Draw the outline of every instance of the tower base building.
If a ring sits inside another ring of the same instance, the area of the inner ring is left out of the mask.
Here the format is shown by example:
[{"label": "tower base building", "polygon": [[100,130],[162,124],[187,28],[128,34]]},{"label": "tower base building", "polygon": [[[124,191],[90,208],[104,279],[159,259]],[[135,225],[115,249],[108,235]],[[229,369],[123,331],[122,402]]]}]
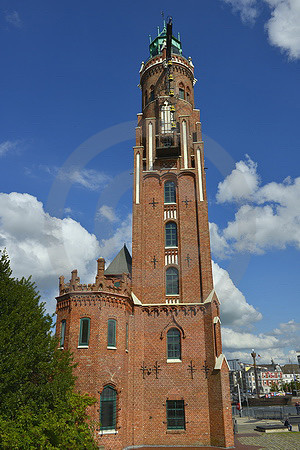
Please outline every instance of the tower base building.
[{"label": "tower base building", "polygon": [[222,350],[219,313],[219,302],[213,287],[202,135],[199,110],[194,108],[194,68],[191,58],[182,57],[181,42],[172,35],[172,23],[170,21],[150,44],[150,58],[140,68],[140,85],[142,93],[142,113],[138,114],[134,152],[133,223],[132,259],[125,245],[106,270],[104,258],[99,258],[95,284],[82,285],[75,269],[68,284],[61,276],[57,304],[57,333],[60,338],[60,347],[71,350],[78,365],[75,370],[78,390],[88,393],[99,400],[90,410],[91,419],[100,424],[95,435],[100,448],[117,450],[145,446],[209,446],[230,447],[234,445],[233,438],[229,384],[229,368]]}]

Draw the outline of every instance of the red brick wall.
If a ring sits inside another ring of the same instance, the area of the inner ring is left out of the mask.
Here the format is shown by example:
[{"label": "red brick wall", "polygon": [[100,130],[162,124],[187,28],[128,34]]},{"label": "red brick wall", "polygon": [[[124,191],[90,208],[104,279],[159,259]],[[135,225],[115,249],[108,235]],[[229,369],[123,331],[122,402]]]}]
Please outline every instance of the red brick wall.
[{"label": "red brick wall", "polygon": [[[210,302],[205,302],[213,288],[202,138],[199,111],[194,109],[193,84],[193,69],[185,59],[177,56],[172,68],[175,80],[173,87],[177,95],[180,82],[190,89],[191,95],[189,101],[176,99],[176,120],[182,129],[182,120],[187,122],[187,143],[188,169],[183,169],[183,146],[181,138],[181,154],[179,158],[170,158],[172,167],[166,170],[160,165],[164,160],[158,160],[154,170],[149,170],[149,140],[147,123],[153,116],[154,138],[153,156],[156,156],[155,137],[159,129],[159,109],[166,96],[162,62],[155,66],[149,67],[159,56],[147,62],[141,74],[142,94],[154,84],[157,99],[147,104],[139,115],[134,152],[133,229],[133,258],[132,291],[143,304],[134,305],[126,293],[130,288],[126,281],[122,292],[116,295],[112,281],[106,280],[102,272],[104,283],[103,292],[96,292],[99,284],[80,292],[84,285],[65,285],[62,279],[57,311],[57,330],[59,334],[61,320],[66,318],[65,348],[72,350],[76,365],[77,389],[96,397],[98,403],[90,409],[91,419],[99,423],[100,394],[106,384],[114,385],[118,393],[117,412],[117,433],[113,435],[96,435],[98,442],[107,450],[118,450],[130,445],[214,445],[228,447],[233,445],[233,439],[227,365],[225,359],[219,369],[216,365],[218,355],[222,359],[221,338],[219,324],[214,328],[214,318],[219,315],[219,304],[215,294]],[[180,294],[175,305],[167,304],[165,284],[165,225],[167,221],[164,217],[164,184],[166,180],[174,180],[176,187],[176,218],[170,219],[177,223],[178,235],[178,269],[180,277]],[[185,400],[186,430],[167,430],[166,417],[166,400]],[[167,330],[176,326],[181,332],[181,362],[167,362]],[[91,319],[89,348],[78,348],[80,320],[83,316]],[[113,317],[117,322],[117,346],[115,350],[107,349],[107,321]],[[136,154],[140,154],[140,175],[139,180],[140,202],[136,203]],[[201,150],[201,182],[204,198],[200,199],[200,190],[197,157],[197,148]],[[129,349],[125,349],[126,323],[129,323]],[[160,365],[157,377],[154,369],[156,364]],[[197,131],[197,142],[193,142],[193,134]],[[155,199],[155,208],[150,204]],[[152,261],[156,257],[156,268]],[[77,279],[77,273],[72,276]]]}]

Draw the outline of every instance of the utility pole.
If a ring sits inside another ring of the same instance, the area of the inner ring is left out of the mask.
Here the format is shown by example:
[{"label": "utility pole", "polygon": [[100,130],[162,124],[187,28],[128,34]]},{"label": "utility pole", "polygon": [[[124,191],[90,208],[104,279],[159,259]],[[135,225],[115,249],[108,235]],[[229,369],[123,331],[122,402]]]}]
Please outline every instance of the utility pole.
[{"label": "utility pole", "polygon": [[253,348],[251,355],[253,359],[254,374],[255,378],[256,390],[257,396],[259,399],[260,395],[259,397],[260,390],[258,382],[257,368],[256,365],[256,356],[257,356]]}]

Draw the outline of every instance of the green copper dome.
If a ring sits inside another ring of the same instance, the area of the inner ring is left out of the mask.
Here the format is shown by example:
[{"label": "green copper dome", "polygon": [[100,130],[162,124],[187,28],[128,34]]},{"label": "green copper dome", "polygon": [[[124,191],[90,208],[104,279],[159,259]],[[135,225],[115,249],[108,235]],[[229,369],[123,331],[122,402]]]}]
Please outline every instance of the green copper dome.
[{"label": "green copper dome", "polygon": [[[150,35],[150,42],[149,49],[151,58],[161,53],[166,44],[167,30],[165,21],[164,20],[164,25],[162,31],[160,32],[158,26],[158,33],[157,37],[153,40],[152,40]],[[172,42],[171,53],[181,55],[182,53],[182,48],[180,40],[180,36],[178,32],[178,36],[176,39],[172,34]]]}]

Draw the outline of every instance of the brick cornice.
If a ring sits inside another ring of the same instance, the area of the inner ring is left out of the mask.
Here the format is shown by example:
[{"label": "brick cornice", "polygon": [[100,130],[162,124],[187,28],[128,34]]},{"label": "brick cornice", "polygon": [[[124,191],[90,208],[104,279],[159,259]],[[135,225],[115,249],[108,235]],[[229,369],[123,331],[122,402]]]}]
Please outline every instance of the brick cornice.
[{"label": "brick cornice", "polygon": [[158,304],[148,305],[136,306],[142,308],[142,312],[148,313],[148,316],[158,316],[162,314],[169,315],[173,315],[177,316],[179,313],[183,313],[184,316],[195,316],[200,312],[205,313],[207,308],[206,305],[197,303],[198,304]]},{"label": "brick cornice", "polygon": [[82,304],[90,306],[98,306],[99,304],[103,305],[103,303],[113,304],[118,307],[123,307],[131,309],[133,308],[133,303],[131,297],[119,294],[107,292],[99,291],[76,291],[74,292],[67,293],[55,298],[57,299],[57,310],[63,309],[67,307],[70,309],[74,306],[82,306]]}]

